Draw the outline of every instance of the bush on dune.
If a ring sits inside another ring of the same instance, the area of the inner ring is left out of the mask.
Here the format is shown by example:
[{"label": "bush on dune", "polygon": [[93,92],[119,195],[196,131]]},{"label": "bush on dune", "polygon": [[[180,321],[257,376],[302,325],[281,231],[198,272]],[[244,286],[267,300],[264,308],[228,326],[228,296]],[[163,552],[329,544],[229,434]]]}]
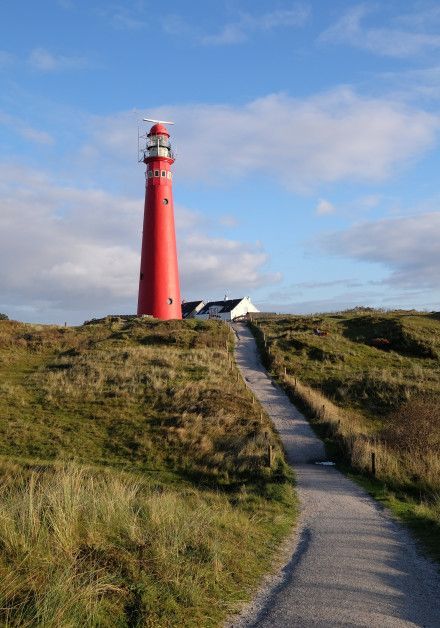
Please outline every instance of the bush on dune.
[{"label": "bush on dune", "polygon": [[391,414],[382,433],[384,439],[391,446],[396,448],[404,453],[412,453],[416,455],[423,455],[440,451],[440,400],[426,396],[411,399],[405,403],[396,411]]}]

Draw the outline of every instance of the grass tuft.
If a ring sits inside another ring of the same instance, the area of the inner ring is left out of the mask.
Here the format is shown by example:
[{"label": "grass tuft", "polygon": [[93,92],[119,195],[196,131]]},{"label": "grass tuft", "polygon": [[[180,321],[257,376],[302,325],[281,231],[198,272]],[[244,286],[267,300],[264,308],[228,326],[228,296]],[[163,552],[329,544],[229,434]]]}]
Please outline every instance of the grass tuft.
[{"label": "grass tuft", "polygon": [[[99,472],[74,466],[56,467],[56,473],[33,472],[28,476],[18,477],[1,491],[0,520],[0,618],[4,625],[37,626],[192,625],[215,625],[231,604],[242,596],[241,590],[255,584],[256,579],[267,566],[272,543],[281,537],[289,525],[288,518],[280,507],[273,509],[280,521],[273,524],[274,538],[270,538],[268,525],[257,525],[245,510],[256,510],[252,500],[243,492],[235,506],[224,495],[187,488],[181,491],[158,489],[141,479],[120,476],[111,471]],[[259,498],[262,513],[269,507]]]},{"label": "grass tuft", "polygon": [[[279,439],[266,415],[250,394],[235,364],[232,351],[234,341],[228,326],[218,322],[170,321],[117,317],[110,317],[75,328],[30,325],[0,320],[0,557],[0,624],[10,626],[215,626],[249,594],[271,562],[276,549],[295,521],[295,502],[291,476]],[[268,468],[267,442],[275,451],[275,464]]]}]

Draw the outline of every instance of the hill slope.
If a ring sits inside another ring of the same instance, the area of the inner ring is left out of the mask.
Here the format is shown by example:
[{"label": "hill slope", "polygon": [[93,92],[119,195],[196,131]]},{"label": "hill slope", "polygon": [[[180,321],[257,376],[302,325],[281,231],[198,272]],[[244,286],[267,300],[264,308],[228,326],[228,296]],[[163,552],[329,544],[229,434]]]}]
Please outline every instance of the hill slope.
[{"label": "hill slope", "polygon": [[[163,322],[112,317],[76,328],[27,325],[9,321],[0,321],[0,446],[2,486],[0,513],[0,618],[9,625],[56,626],[217,625],[236,601],[242,599],[268,566],[277,544],[292,524],[295,509],[291,482],[280,444],[271,426],[247,390],[231,358],[232,340],[228,326],[215,322]],[[272,467],[268,467],[267,451],[269,442],[275,451]]]},{"label": "hill slope", "polygon": [[[303,316],[259,316],[253,328],[268,365],[283,382],[296,402],[303,406],[335,456],[360,474],[371,492],[384,501],[413,526],[435,555],[440,558],[440,320],[439,314],[400,311],[386,312],[363,309],[332,314]],[[372,453],[375,453],[375,472],[372,476]]]}]

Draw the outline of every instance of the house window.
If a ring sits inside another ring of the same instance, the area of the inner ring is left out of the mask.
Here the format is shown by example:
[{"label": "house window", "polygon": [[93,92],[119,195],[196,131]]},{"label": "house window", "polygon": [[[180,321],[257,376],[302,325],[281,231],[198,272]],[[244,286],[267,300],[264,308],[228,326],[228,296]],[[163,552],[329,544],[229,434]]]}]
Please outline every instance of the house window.
[{"label": "house window", "polygon": [[162,170],[161,175],[162,177],[166,177],[166,171],[164,170]]},{"label": "house window", "polygon": [[157,177],[161,176],[160,175],[159,170],[155,170],[154,172],[154,176]]}]

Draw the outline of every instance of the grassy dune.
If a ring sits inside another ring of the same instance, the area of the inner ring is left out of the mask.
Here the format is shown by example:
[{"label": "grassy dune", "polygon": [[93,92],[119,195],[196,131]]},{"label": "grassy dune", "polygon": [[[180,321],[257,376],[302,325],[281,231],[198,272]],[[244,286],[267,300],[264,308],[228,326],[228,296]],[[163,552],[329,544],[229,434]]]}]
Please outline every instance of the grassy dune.
[{"label": "grassy dune", "polygon": [[[385,312],[370,310],[356,310],[333,314],[306,316],[281,316],[259,317],[253,327],[268,366],[283,383],[294,399],[309,414],[316,428],[327,442],[329,452],[364,484],[370,492],[389,506],[413,528],[434,556],[440,557],[440,315],[405,311]],[[374,478],[372,472],[372,456],[374,452],[376,468]],[[315,329],[321,330],[326,335],[316,335]],[[378,338],[382,339],[379,347],[374,346]]]},{"label": "grassy dune", "polygon": [[[175,322],[110,318],[74,329],[0,321],[0,624],[15,626],[216,626],[240,600],[244,600],[272,561],[275,549],[294,521],[295,507],[291,479],[277,435],[245,387],[231,356],[232,340],[228,327],[219,323]],[[276,454],[272,469],[267,466],[267,449],[270,442]]]}]

